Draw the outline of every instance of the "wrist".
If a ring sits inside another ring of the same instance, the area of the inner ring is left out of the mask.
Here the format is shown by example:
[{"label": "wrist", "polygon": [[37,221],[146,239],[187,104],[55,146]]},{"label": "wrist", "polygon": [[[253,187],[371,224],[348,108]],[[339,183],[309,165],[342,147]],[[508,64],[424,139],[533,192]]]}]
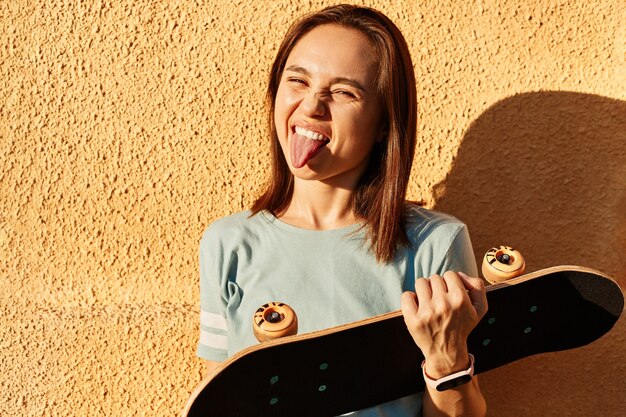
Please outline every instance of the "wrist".
[{"label": "wrist", "polygon": [[422,361],[422,371],[424,380],[427,386],[441,392],[461,386],[471,381],[474,374],[474,356],[468,353],[469,366],[463,370],[451,373],[442,377],[434,378],[426,372],[426,361]]},{"label": "wrist", "polygon": [[424,363],[424,370],[426,374],[435,379],[438,379],[460,371],[466,370],[471,365],[470,356],[467,350],[457,351],[454,355],[431,355],[425,358]]}]

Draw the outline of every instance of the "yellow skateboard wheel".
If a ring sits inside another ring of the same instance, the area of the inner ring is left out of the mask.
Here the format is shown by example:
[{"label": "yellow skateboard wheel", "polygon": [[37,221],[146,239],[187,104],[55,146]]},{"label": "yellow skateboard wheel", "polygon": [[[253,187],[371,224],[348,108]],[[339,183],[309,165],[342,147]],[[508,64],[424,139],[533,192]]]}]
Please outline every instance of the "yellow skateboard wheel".
[{"label": "yellow skateboard wheel", "polygon": [[297,334],[298,326],[297,317],[293,309],[286,304],[278,302],[270,302],[260,307],[255,313],[253,319],[253,330],[256,338],[261,342],[278,338]]},{"label": "yellow skateboard wheel", "polygon": [[525,260],[520,252],[508,246],[500,246],[489,249],[484,256],[482,266],[482,273],[486,280],[493,284],[501,282],[523,274],[525,270]]}]

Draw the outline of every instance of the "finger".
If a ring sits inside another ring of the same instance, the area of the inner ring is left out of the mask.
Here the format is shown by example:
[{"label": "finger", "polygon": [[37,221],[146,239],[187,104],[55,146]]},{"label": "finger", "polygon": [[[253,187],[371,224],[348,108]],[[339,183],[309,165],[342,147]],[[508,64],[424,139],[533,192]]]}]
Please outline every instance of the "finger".
[{"label": "finger", "polygon": [[476,279],[480,280],[480,278],[473,278],[469,276],[465,273],[463,272],[458,272],[458,274],[465,288],[468,292],[474,289],[475,285],[473,280]]},{"label": "finger", "polygon": [[410,317],[412,317],[416,315],[418,311],[419,307],[417,297],[414,292],[407,291],[402,294],[401,299],[401,309],[405,320]]},{"label": "finger", "polygon": [[488,301],[487,301],[485,285],[483,280],[479,278],[473,278],[468,276],[464,273],[460,272],[459,276],[468,292],[471,301],[478,313],[481,317],[487,312],[488,308]]},{"label": "finger", "polygon": [[430,280],[423,278],[418,278],[415,282],[415,291],[417,298],[418,304],[422,304],[427,303],[431,300],[432,296],[432,292]]},{"label": "finger", "polygon": [[465,285],[458,273],[452,271],[448,271],[444,273],[443,278],[447,287],[448,292],[461,291],[466,294],[467,290]]},{"label": "finger", "polygon": [[429,277],[430,286],[432,293],[432,298],[438,298],[444,296],[449,291],[444,280],[441,276],[436,274]]},{"label": "finger", "polygon": [[463,282],[460,276],[456,272],[448,271],[442,275],[448,289],[448,299],[452,306],[456,308],[460,308],[462,306],[469,306],[471,302],[470,298]]}]

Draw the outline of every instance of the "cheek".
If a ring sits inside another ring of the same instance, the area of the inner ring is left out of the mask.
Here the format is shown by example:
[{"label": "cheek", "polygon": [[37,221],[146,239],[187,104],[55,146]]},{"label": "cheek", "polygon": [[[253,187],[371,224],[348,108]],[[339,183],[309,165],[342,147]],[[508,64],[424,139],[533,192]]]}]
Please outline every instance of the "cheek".
[{"label": "cheek", "polygon": [[370,143],[373,145],[376,141],[380,139],[382,128],[383,114],[379,106],[373,106],[367,110],[364,115],[359,119],[365,122],[359,124],[357,128],[364,142]]},{"label": "cheek", "polygon": [[375,142],[379,136],[380,126],[378,114],[373,113],[371,114],[359,114],[358,117],[351,117],[344,127],[350,132],[353,139],[351,144],[356,147],[363,148],[367,148]]},{"label": "cheek", "polygon": [[281,87],[279,87],[274,104],[274,121],[279,139],[284,140],[288,134],[288,121],[295,107],[296,99]]}]

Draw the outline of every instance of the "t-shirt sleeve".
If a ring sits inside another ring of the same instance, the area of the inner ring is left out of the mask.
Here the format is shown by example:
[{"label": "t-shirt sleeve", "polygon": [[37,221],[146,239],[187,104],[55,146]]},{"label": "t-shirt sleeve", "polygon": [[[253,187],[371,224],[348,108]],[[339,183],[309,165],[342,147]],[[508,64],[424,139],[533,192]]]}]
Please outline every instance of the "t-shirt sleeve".
[{"label": "t-shirt sleeve", "polygon": [[414,291],[414,280],[420,278],[427,278],[434,274],[443,275],[446,271],[463,272],[470,276],[476,277],[478,273],[474,252],[466,225],[455,219],[447,216],[429,220],[425,226],[419,225],[414,230],[416,252],[412,261],[414,268],[408,275],[411,279],[405,280],[405,290]]},{"label": "t-shirt sleeve", "polygon": [[228,336],[227,338],[228,325],[226,315],[227,302],[223,295],[224,267],[224,249],[218,236],[209,227],[200,241],[199,260],[200,290],[200,333],[197,354],[200,358],[213,361],[222,361],[227,358]]},{"label": "t-shirt sleeve", "polygon": [[468,231],[466,226],[462,225],[458,230],[444,257],[443,258],[439,274],[443,274],[447,271],[462,272],[469,276],[474,277],[478,277],[478,271],[474,253]]}]

